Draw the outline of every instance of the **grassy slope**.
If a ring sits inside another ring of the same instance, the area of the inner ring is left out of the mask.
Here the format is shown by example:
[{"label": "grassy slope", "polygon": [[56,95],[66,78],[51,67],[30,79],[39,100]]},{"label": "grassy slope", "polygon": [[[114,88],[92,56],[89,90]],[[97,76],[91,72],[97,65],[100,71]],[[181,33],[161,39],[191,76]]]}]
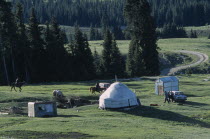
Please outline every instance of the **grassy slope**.
[{"label": "grassy slope", "polygon": [[[210,25],[205,25],[207,26],[200,26],[196,27],[192,26],[184,27],[188,35],[189,36],[191,32],[191,29],[195,31],[196,31],[197,34],[199,38],[208,38],[208,37],[210,33]],[[61,25],[61,27],[64,31],[65,30],[66,33],[69,40],[72,36],[73,38],[74,32],[74,27],[72,26],[65,26]],[[90,28],[88,27],[80,27],[80,29],[81,29],[83,33],[87,34],[88,37],[89,35]],[[98,28],[99,30],[101,29],[99,28]]]},{"label": "grassy slope", "polygon": [[[199,138],[204,139],[209,138],[210,134],[209,130],[210,126],[210,112],[209,91],[210,89],[209,82],[203,82],[202,80],[210,77],[210,75],[193,75],[189,77],[185,76],[180,76],[180,89],[186,93],[188,97],[188,101],[183,105],[179,105],[176,103],[167,104],[163,103],[163,96],[156,96],[154,93],[154,80],[148,78],[138,81],[130,81],[124,82],[130,89],[135,90],[137,95],[140,99],[143,106],[131,111],[105,111],[97,109],[98,105],[92,105],[69,109],[58,109],[58,117],[50,118],[28,118],[27,115],[0,115],[0,137],[31,138],[96,138],[161,138]],[[34,85],[28,85],[23,88],[23,92],[19,93],[9,91],[9,87],[5,86],[0,86],[0,109],[16,105],[25,108],[25,114],[27,111],[27,102],[39,100],[50,100],[52,96],[52,90],[59,89],[67,96],[73,95],[92,100],[98,100],[98,95],[91,95],[88,88],[96,83],[94,82],[78,82],[76,83],[72,83],[50,84],[46,85],[42,84]],[[205,39],[167,39],[158,41],[159,47],[164,51],[183,49],[205,52],[209,55],[209,40]],[[118,41],[120,49],[124,54],[127,52],[129,41]],[[94,44],[100,51],[102,41],[97,41],[95,42],[91,42],[91,48],[94,48]],[[150,107],[149,104],[158,104],[161,106],[155,107]]]},{"label": "grassy slope", "polygon": [[[210,40],[205,38],[200,38],[194,39],[186,38],[180,39],[174,38],[176,39],[161,39],[157,42],[158,46],[161,50],[163,52],[175,50],[189,50],[203,52],[209,55],[210,57],[209,47],[210,49]],[[119,47],[122,54],[127,54],[128,50],[129,44],[130,41],[124,40],[120,41],[117,41]],[[99,53],[103,50],[102,45],[103,41],[90,41],[90,47],[92,50],[93,51],[95,47],[96,49]]]}]

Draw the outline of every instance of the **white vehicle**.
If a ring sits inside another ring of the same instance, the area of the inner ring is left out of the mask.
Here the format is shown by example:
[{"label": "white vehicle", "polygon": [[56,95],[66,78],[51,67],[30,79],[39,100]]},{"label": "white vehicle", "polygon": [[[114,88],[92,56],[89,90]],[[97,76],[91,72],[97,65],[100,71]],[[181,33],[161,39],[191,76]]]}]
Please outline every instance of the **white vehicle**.
[{"label": "white vehicle", "polygon": [[112,84],[108,83],[99,83],[100,88],[105,88],[105,90]]},{"label": "white vehicle", "polygon": [[170,91],[171,94],[172,92],[172,100],[176,101],[175,102],[179,101],[183,101],[183,102],[187,100],[187,96],[186,95],[185,96],[183,92],[179,91]]}]

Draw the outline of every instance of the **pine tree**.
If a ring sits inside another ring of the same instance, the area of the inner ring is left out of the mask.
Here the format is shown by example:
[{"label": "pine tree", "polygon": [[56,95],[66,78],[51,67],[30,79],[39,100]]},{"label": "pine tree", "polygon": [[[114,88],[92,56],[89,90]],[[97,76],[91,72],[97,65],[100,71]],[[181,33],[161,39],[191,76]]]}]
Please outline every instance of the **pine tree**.
[{"label": "pine tree", "polygon": [[86,69],[88,73],[86,80],[87,79],[93,79],[96,75],[96,70],[94,64],[94,60],[91,50],[89,46],[88,39],[86,34],[83,35],[84,39],[84,45],[85,43],[84,48],[84,53],[83,55],[85,59],[86,65]]},{"label": "pine tree", "polygon": [[93,56],[94,60],[94,66],[96,71],[96,75],[98,78],[101,74],[100,67],[100,57],[97,51],[96,52],[96,48],[95,47]]},{"label": "pine tree", "polygon": [[[156,28],[154,24],[154,21],[151,15],[151,12],[149,3],[145,0],[127,0],[124,10],[124,14],[129,25],[129,29],[131,33],[132,39],[129,50],[128,61],[129,62],[131,62],[126,64],[134,67],[130,67],[126,69],[130,70],[134,70],[134,71],[129,71],[130,75],[134,76],[151,75],[158,75],[160,74],[159,67],[159,61],[156,40],[157,42],[156,32]],[[139,72],[141,71],[135,71],[135,67],[136,66],[141,66],[146,70]],[[133,61],[136,65],[131,65]]]},{"label": "pine tree", "polygon": [[[111,60],[110,67],[112,75],[117,75],[117,77],[123,77],[125,74],[125,63],[123,58],[118,47],[117,46],[116,40],[114,39],[113,39],[112,43],[111,54],[110,53]],[[114,36],[112,37],[114,38]]]},{"label": "pine tree", "polygon": [[78,26],[75,26],[75,32],[74,39],[69,46],[69,51],[71,56],[73,60],[73,71],[74,75],[72,75],[72,79],[75,80],[89,80],[94,78],[95,76],[95,68],[93,63],[94,61],[91,50],[90,51],[89,44],[87,38],[87,36],[82,34],[82,33]]},{"label": "pine tree", "polygon": [[140,40],[133,38],[132,38],[131,42],[130,42],[128,54],[126,64],[126,71],[128,75],[129,76],[133,77],[137,75],[144,75],[145,67],[143,64],[142,57],[142,51],[140,47],[138,45],[138,41]]},{"label": "pine tree", "polygon": [[101,73],[102,77],[111,78],[112,78],[116,75],[120,77],[123,77],[125,72],[125,63],[123,58],[120,52],[116,42],[110,31],[110,30],[107,29],[104,37],[103,48],[102,52],[100,68],[101,68]]},{"label": "pine tree", "polygon": [[114,76],[110,68],[111,60],[112,62],[111,56],[112,40],[112,36],[111,32],[107,29],[105,35],[104,33],[104,38],[103,47],[101,59],[101,70],[102,76],[106,77],[107,78],[114,77]]},{"label": "pine tree", "polygon": [[102,40],[102,36],[98,29],[95,29],[95,36],[96,38],[94,39],[98,40]]},{"label": "pine tree", "polygon": [[115,35],[116,40],[124,40],[125,38],[123,33],[120,27],[116,26],[114,26],[113,31],[114,37]]},{"label": "pine tree", "polygon": [[96,40],[95,30],[91,24],[90,28],[90,32],[89,37],[90,35],[89,40]]},{"label": "pine tree", "polygon": [[[53,81],[63,81],[65,76],[65,68],[67,53],[65,48],[64,45],[66,43],[65,36],[64,32],[61,30],[55,18],[52,18],[50,25],[48,23],[46,24],[45,39],[45,45],[47,56],[47,64],[48,64],[47,68],[49,72],[48,73],[48,80]],[[58,68],[55,68],[56,67]]]},{"label": "pine tree", "polygon": [[0,62],[1,65],[3,65],[3,70],[1,69],[0,75],[1,79],[0,80],[1,84],[5,84],[9,85],[10,83],[8,72],[8,67],[6,61],[6,50],[5,41],[6,37],[4,28],[5,20],[4,22],[5,16],[5,8],[7,8],[7,4],[4,0],[0,0],[0,56],[2,57],[0,57],[2,60]]},{"label": "pine tree", "polygon": [[191,28],[190,37],[191,38],[197,38],[197,32],[192,30]]},{"label": "pine tree", "polygon": [[53,45],[54,39],[50,29],[50,26],[48,22],[47,21],[45,25],[46,25],[44,36],[45,47],[46,53],[46,68],[48,69],[45,69],[49,71],[48,72],[46,75],[46,79],[49,81],[55,81],[55,78],[56,74],[55,76],[54,60],[51,58],[54,56],[53,51],[54,53],[53,49]]},{"label": "pine tree", "polygon": [[14,54],[16,49],[17,39],[17,34],[16,32],[17,30],[14,17],[11,10],[11,3],[3,0],[0,0],[0,20],[1,30],[0,28],[1,36],[1,45],[2,43],[1,53],[3,61],[2,65],[4,65],[4,79],[5,79],[3,83],[7,83],[8,84],[17,77],[17,73],[15,63],[15,56]]},{"label": "pine tree", "polygon": [[172,24],[165,24],[160,35],[162,38],[187,38],[187,35],[185,29],[183,27],[179,27],[175,24],[174,23]]},{"label": "pine tree", "polygon": [[15,53],[15,57],[18,69],[18,76],[19,78],[28,82],[30,78],[29,75],[29,55],[28,55],[30,50],[29,45],[29,44],[26,33],[26,28],[24,23],[23,14],[23,9],[21,4],[19,3],[18,2],[16,9],[16,18],[17,30],[18,38],[16,51]]},{"label": "pine tree", "polygon": [[42,32],[41,34],[41,29],[37,20],[34,9],[33,7],[32,9],[29,21],[28,30],[28,36],[29,44],[31,49],[30,54],[30,67],[32,82],[35,82],[44,81],[45,77],[47,71],[45,71],[46,61],[45,57],[46,53],[44,49],[44,42],[42,38],[41,39]]}]

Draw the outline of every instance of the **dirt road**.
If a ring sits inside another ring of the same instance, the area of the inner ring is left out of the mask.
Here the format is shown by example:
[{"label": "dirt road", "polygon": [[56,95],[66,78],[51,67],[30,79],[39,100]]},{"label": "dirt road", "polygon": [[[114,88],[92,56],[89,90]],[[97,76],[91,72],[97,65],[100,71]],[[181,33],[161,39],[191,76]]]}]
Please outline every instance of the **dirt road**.
[{"label": "dirt road", "polygon": [[203,53],[191,51],[183,50],[179,50],[181,51],[177,51],[175,52],[187,53],[185,54],[190,54],[194,55],[198,57],[198,60],[196,62],[186,65],[176,67],[172,68],[165,69],[161,71],[161,75],[170,75],[168,76],[172,75],[180,70],[190,68],[188,67],[192,67],[198,65],[207,61],[208,61],[209,58],[208,55],[207,55]]}]

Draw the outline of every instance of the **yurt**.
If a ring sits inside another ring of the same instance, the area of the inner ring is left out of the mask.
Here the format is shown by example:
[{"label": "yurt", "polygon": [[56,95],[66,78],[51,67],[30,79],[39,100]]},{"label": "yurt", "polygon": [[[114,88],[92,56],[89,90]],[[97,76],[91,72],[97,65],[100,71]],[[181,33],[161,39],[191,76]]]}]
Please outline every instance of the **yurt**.
[{"label": "yurt", "polygon": [[130,90],[127,86],[121,83],[117,82],[112,84],[111,85],[100,97],[99,100],[99,108],[102,109],[113,109],[128,108],[140,105],[140,101],[137,98],[135,93]]},{"label": "yurt", "polygon": [[169,77],[158,78],[160,79],[156,80],[155,85],[155,94],[159,95],[163,95],[164,93],[164,91],[179,91],[179,81],[177,77],[173,76],[169,76]]}]

